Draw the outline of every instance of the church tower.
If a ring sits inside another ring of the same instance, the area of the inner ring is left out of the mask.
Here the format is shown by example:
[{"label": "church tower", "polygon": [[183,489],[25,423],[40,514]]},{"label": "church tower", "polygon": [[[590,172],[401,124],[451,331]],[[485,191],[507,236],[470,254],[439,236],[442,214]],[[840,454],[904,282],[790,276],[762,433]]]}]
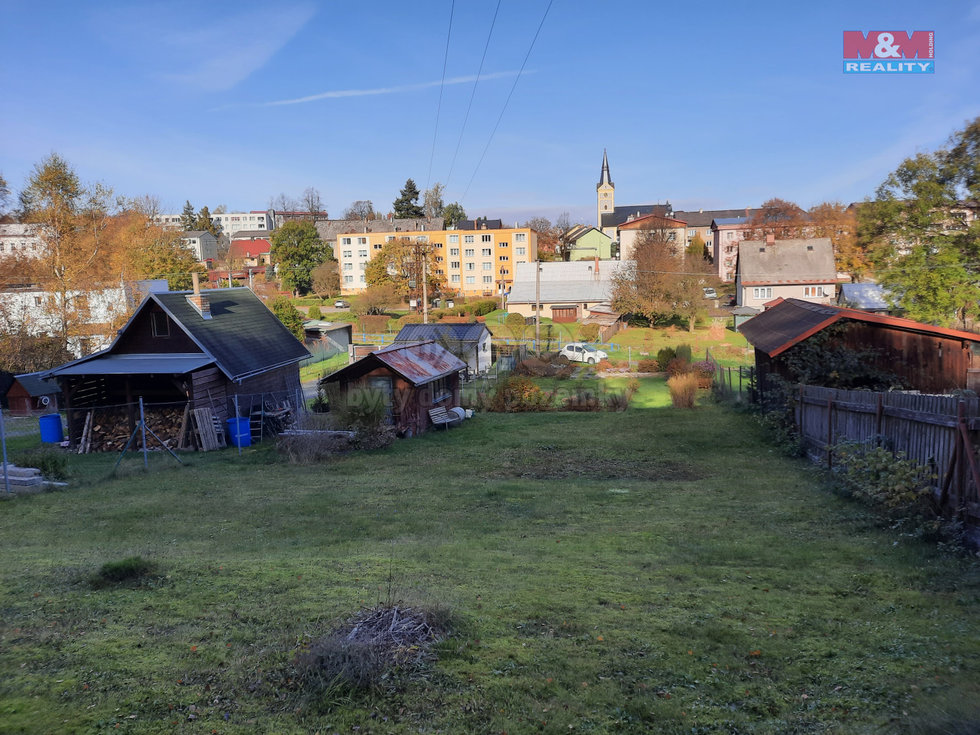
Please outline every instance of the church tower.
[{"label": "church tower", "polygon": [[605,149],[604,150],[600,179],[597,185],[597,229],[602,230],[602,215],[605,213],[612,213],[614,210],[614,185],[610,177],[608,161]]}]

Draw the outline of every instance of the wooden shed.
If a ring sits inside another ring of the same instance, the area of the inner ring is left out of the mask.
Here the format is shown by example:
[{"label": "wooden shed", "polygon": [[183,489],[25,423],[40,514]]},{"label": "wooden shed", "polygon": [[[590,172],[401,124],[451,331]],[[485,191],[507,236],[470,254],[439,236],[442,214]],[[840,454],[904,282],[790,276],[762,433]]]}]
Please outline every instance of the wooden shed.
[{"label": "wooden shed", "polygon": [[980,390],[980,334],[934,326],[903,318],[793,299],[785,299],[742,324],[740,331],[754,347],[757,371],[763,387],[766,375],[775,374],[791,378],[782,356],[790,349],[833,325],[840,325],[840,345],[856,350],[875,350],[873,367],[893,373],[906,382],[908,388],[926,393],[942,393],[958,389]]},{"label": "wooden shed", "polygon": [[29,416],[34,413],[58,411],[58,396],[60,392],[60,387],[56,381],[41,378],[39,373],[29,373],[14,376],[13,381],[7,391],[6,396],[10,413],[16,416]]},{"label": "wooden shed", "polygon": [[460,405],[461,372],[467,368],[465,363],[434,340],[416,343],[396,344],[373,351],[361,359],[322,379],[321,385],[337,384],[348,401],[379,397],[387,404],[391,422],[401,434],[407,435],[424,433],[432,424],[428,411],[436,407],[452,408]]},{"label": "wooden shed", "polygon": [[[298,363],[311,354],[249,288],[228,288],[189,292],[152,293],[145,298],[108,349],[41,374],[60,382],[63,408],[67,411],[69,440],[76,446],[93,412],[114,411],[117,436],[120,413],[125,416],[123,431],[135,428],[139,398],[161,416],[157,424],[175,432],[187,411],[206,407],[219,423],[236,414],[251,417],[302,400]],[[115,449],[113,441],[104,448]]]}]

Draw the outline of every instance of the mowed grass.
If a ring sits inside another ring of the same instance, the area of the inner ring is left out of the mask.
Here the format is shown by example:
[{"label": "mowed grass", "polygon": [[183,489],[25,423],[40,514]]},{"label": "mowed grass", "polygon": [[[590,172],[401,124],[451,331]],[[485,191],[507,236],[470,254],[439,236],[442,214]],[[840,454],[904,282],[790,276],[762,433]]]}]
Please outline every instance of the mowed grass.
[{"label": "mowed grass", "polygon": [[[75,488],[0,503],[0,732],[275,733],[526,733],[530,732],[785,733],[974,732],[980,719],[980,583],[975,566],[879,528],[860,508],[821,489],[819,469],[774,453],[748,416],[703,405],[692,411],[631,408],[627,413],[480,415],[459,427],[312,467],[279,464],[270,446],[187,456],[186,468],[159,454],[144,475],[141,460],[126,459],[116,479],[104,479],[115,456],[74,457]],[[450,606],[457,630],[422,677],[386,679],[375,692],[311,691],[297,683],[293,660],[300,648],[360,609],[388,599]],[[89,579],[103,564],[138,556],[154,565],[154,574],[137,584],[93,588]],[[954,717],[970,730],[929,729]]]}]

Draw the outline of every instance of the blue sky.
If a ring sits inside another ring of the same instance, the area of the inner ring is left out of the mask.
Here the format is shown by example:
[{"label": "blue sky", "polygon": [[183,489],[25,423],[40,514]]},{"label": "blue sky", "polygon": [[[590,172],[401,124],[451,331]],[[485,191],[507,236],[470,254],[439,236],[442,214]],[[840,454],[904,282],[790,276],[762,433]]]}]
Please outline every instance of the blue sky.
[{"label": "blue sky", "polygon": [[[677,209],[756,206],[774,195],[808,206],[823,201],[863,199],[906,155],[935,148],[980,112],[980,1],[716,2],[678,3],[553,0],[530,0],[501,0],[478,0],[456,0],[449,34],[451,0],[332,2],[60,2],[0,0],[0,89],[0,171],[16,191],[35,164],[53,150],[70,160],[84,181],[104,181],[126,196],[153,194],[175,212],[188,199],[196,206],[262,209],[279,192],[298,196],[308,185],[318,188],[333,217],[355,200],[369,199],[386,212],[408,176],[419,184],[447,183],[446,201],[460,200],[469,215],[519,220],[568,210],[576,220],[592,223],[602,150],[607,148],[618,204],[670,201]],[[843,75],[842,30],[935,30],[935,75]]]}]

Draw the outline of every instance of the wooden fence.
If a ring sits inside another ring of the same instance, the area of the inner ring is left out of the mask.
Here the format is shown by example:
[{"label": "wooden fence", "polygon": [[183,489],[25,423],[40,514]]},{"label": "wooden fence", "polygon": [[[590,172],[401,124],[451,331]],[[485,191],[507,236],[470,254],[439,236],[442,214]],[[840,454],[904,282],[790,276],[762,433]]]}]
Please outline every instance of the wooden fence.
[{"label": "wooden fence", "polygon": [[929,469],[935,474],[937,496],[944,511],[962,515],[972,525],[980,524],[980,466],[977,459],[977,447],[980,436],[980,398],[895,392],[851,391],[799,385],[795,411],[796,422],[808,455],[832,468],[832,446],[843,441],[879,444]]}]

